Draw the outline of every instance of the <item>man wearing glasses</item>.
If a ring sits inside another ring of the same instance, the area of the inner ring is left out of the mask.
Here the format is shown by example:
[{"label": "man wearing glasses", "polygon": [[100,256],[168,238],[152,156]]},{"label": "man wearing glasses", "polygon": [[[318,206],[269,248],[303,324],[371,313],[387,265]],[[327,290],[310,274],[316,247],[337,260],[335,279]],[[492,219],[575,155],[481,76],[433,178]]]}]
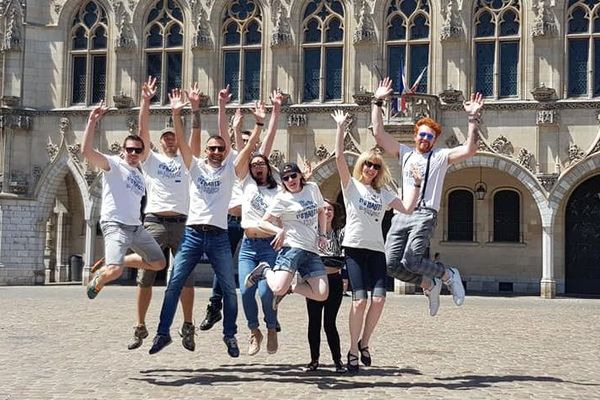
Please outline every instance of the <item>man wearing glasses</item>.
[{"label": "man wearing glasses", "polygon": [[417,205],[412,215],[397,214],[393,217],[391,226],[386,239],[385,248],[388,274],[394,278],[420,286],[428,298],[430,315],[435,317],[439,308],[439,299],[442,283],[446,284],[453,297],[454,303],[458,306],[463,305],[465,293],[459,271],[455,268],[446,268],[442,263],[430,260],[425,254],[436,226],[445,176],[450,164],[468,159],[476,153],[479,134],[479,121],[484,99],[480,93],[472,94],[470,101],[464,102],[464,109],[468,116],[468,137],[464,144],[451,149],[433,149],[441,134],[441,125],[430,118],[421,118],[414,126],[414,149],[399,143],[384,129],[381,109],[383,102],[392,92],[392,81],[387,77],[380,84],[374,95],[372,111],[373,130],[376,141],[387,153],[398,159],[402,169],[402,188],[415,184],[411,171],[415,167],[419,169],[423,178]]},{"label": "man wearing glasses", "polygon": [[[105,155],[93,148],[93,143],[96,124],[108,110],[102,101],[99,106],[93,109],[90,113],[84,134],[81,153],[92,165],[102,170],[102,199],[100,225],[104,236],[105,264],[90,281],[87,287],[87,294],[90,299],[94,299],[103,287],[110,282],[119,278],[126,267],[157,271],[165,268],[165,259],[160,247],[150,234],[143,226],[140,219],[140,203],[145,191],[144,179],[139,168],[141,157],[145,147],[142,139],[132,134],[124,139],[122,156]],[[125,255],[128,249],[134,250],[134,254]]]}]

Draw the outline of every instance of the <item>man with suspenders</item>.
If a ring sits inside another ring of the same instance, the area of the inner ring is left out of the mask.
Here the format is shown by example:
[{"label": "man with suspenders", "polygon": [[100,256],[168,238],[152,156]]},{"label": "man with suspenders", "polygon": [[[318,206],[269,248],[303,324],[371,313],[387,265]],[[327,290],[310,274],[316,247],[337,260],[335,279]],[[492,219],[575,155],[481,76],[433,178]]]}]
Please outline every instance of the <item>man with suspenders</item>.
[{"label": "man with suspenders", "polygon": [[445,267],[441,262],[435,262],[424,256],[437,223],[437,214],[440,206],[445,176],[450,164],[459,162],[471,157],[476,153],[479,134],[479,121],[484,99],[480,93],[472,94],[469,101],[464,102],[464,108],[468,116],[468,137],[464,144],[451,149],[434,149],[435,144],[441,135],[441,125],[430,118],[422,118],[414,125],[414,149],[397,143],[395,139],[384,130],[381,108],[384,99],[392,93],[392,81],[386,77],[380,84],[374,95],[372,111],[373,130],[376,141],[387,153],[397,158],[402,166],[402,187],[413,184],[411,169],[415,166],[419,168],[423,177],[421,192],[416,209],[411,215],[397,214],[393,217],[391,227],[388,233],[385,246],[388,274],[394,278],[420,286],[428,298],[430,315],[435,316],[439,308],[439,299],[442,283],[446,284],[453,297],[454,303],[459,306],[464,302],[465,292],[458,269]]}]

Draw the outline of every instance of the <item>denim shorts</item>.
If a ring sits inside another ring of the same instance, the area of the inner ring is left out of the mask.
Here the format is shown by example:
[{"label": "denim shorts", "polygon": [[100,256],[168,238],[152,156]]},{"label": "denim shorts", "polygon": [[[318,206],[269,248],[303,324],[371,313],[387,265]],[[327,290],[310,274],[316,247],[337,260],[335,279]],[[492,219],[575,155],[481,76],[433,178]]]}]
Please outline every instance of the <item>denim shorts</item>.
[{"label": "denim shorts", "polygon": [[100,224],[104,237],[105,259],[105,264],[123,266],[124,258],[129,248],[140,255],[144,261],[149,262],[164,261],[164,255],[159,245],[149,232],[143,226],[129,225],[124,224],[114,221],[102,221]]},{"label": "denim shorts", "polygon": [[303,279],[318,277],[327,275],[325,268],[318,254],[298,248],[284,247],[278,253],[273,270],[276,271],[282,270],[292,273],[298,272]]},{"label": "denim shorts", "polygon": [[386,286],[387,274],[385,254],[382,252],[358,248],[345,247],[346,263],[352,289],[353,300],[368,299],[368,290],[371,290],[372,297],[386,297]]}]

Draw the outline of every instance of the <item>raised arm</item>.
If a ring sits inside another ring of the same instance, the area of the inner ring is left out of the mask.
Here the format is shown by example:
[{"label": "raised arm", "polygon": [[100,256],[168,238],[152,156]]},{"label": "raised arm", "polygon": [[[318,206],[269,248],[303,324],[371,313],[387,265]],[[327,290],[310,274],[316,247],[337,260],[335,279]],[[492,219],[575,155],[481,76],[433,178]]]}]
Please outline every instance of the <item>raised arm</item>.
[{"label": "raised arm", "polygon": [[273,106],[272,113],[271,115],[266,137],[260,148],[260,153],[268,157],[269,157],[272,150],[273,145],[275,136],[278,126],[279,118],[281,113],[281,109],[283,101],[283,97],[280,91],[274,90],[272,93],[270,98]]},{"label": "raised arm", "polygon": [[93,108],[89,115],[86,127],[83,136],[81,153],[92,165],[105,171],[110,171],[110,166],[105,155],[93,148],[93,139],[94,141],[96,123],[101,119],[108,110],[103,100],[97,107]]},{"label": "raised arm", "polygon": [[231,100],[230,88],[228,84],[226,88],[220,90],[218,94],[218,116],[219,134],[225,142],[226,148],[226,157],[231,148],[231,142],[229,136],[228,123],[226,115],[226,104]]},{"label": "raised arm", "polygon": [[243,141],[242,132],[242,128],[244,115],[239,107],[236,110],[236,111],[232,120],[232,127],[234,134],[235,146],[238,151],[242,149],[245,145]]},{"label": "raised arm", "polygon": [[192,111],[192,126],[191,133],[189,141],[189,145],[193,156],[199,158],[201,154],[201,120],[200,103],[200,99],[203,94],[198,87],[197,81],[190,89],[188,95],[188,99],[190,103]]},{"label": "raised arm", "polygon": [[463,145],[453,148],[448,155],[448,163],[456,163],[474,156],[477,150],[480,132],[479,125],[481,112],[484,104],[483,95],[480,93],[473,93],[471,96],[470,101],[465,101],[463,104],[468,117],[468,136],[466,141]]},{"label": "raised arm", "polygon": [[257,143],[258,143],[266,115],[266,110],[263,102],[255,102],[255,104],[251,111],[255,118],[256,123],[248,142],[239,152],[235,162],[235,168],[236,174],[239,179],[245,178],[248,172],[249,166],[249,160]]},{"label": "raised arm", "polygon": [[141,161],[145,161],[151,149],[151,143],[149,131],[149,122],[150,104],[151,100],[156,94],[156,78],[149,76],[147,81],[143,83],[141,94],[141,99],[138,120],[140,136],[144,144],[144,150],[141,156]]},{"label": "raised arm", "polygon": [[382,81],[380,81],[379,86],[374,95],[374,103],[372,106],[372,111],[371,115],[373,127],[373,133],[377,144],[383,148],[385,152],[394,157],[399,158],[399,146],[396,140],[384,130],[382,110],[383,101],[393,92],[392,85],[392,81],[388,76]]},{"label": "raised arm", "polygon": [[182,111],[187,104],[184,100],[185,98],[185,92],[180,89],[173,89],[168,95],[170,102],[174,127],[180,152],[187,169],[189,170],[192,162],[192,152],[190,147],[185,140],[184,129],[181,115]]},{"label": "raised arm", "polygon": [[422,176],[420,170],[416,164],[412,164],[411,173],[415,183],[411,187],[403,188],[405,194],[404,199],[397,198],[390,203],[391,207],[405,214],[411,214],[414,210],[417,204],[421,189]]},{"label": "raised arm", "polygon": [[347,187],[351,176],[349,168],[344,156],[344,129],[348,115],[341,110],[337,110],[331,115],[336,123],[336,133],[335,150],[336,164],[342,186],[345,190]]}]

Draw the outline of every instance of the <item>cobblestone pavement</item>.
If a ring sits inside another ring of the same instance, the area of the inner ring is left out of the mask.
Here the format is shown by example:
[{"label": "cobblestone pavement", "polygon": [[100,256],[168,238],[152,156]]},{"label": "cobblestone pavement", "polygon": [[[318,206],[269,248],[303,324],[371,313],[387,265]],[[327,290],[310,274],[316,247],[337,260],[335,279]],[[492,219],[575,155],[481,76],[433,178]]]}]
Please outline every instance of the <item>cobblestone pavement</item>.
[{"label": "cobblestone pavement", "polygon": [[[268,356],[264,348],[255,357],[246,356],[247,333],[240,301],[239,334],[242,355],[237,359],[229,358],[221,340],[220,323],[209,332],[198,332],[196,352],[192,353],[182,347],[176,332],[181,322],[181,314],[177,315],[172,331],[174,343],[158,354],[151,357],[147,352],[157,323],[163,288],[156,289],[147,321],[151,334],[140,349],[128,351],[126,347],[134,325],[135,291],[133,287],[107,287],[94,302],[87,299],[82,286],[52,286],[48,287],[0,287],[0,400],[35,399],[160,399],[174,398],[239,399],[301,398],[348,399],[420,398],[479,399],[600,399],[600,299],[543,300],[536,297],[469,297],[462,308],[455,307],[449,296],[443,296],[441,312],[435,319],[426,315],[426,299],[419,295],[401,296],[390,293],[383,318],[371,344],[373,367],[362,368],[358,376],[338,375],[333,372],[328,349],[323,335],[321,360],[325,365],[315,373],[302,372],[301,367],[309,361],[304,299],[296,295],[287,297],[281,305],[280,319],[283,328],[278,354]],[[350,299],[345,297],[338,323],[342,339],[342,353],[346,354],[348,341],[347,320]],[[195,319],[201,321],[209,293],[208,289],[197,289]]]}]

